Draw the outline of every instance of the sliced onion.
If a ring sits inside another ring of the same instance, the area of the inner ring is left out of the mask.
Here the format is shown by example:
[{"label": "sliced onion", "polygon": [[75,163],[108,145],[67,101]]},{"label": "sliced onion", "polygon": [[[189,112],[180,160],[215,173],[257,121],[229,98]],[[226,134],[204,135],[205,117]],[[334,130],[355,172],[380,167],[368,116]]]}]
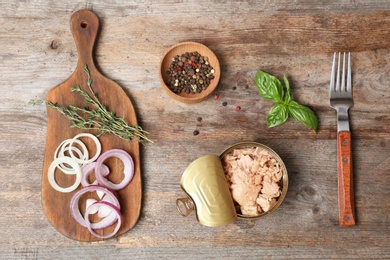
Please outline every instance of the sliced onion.
[{"label": "sliced onion", "polygon": [[[57,148],[54,154],[54,160],[50,165],[48,171],[48,180],[50,184],[55,190],[66,193],[75,190],[81,183],[83,187],[72,196],[70,203],[70,214],[75,221],[82,226],[87,228],[91,234],[99,238],[105,239],[114,236],[120,229],[122,222],[122,216],[120,210],[120,204],[118,200],[111,190],[119,190],[124,188],[130,183],[134,176],[134,162],[131,156],[123,150],[117,149],[110,150],[100,155],[101,151],[101,144],[96,136],[88,133],[81,133],[70,139],[63,141]],[[105,178],[110,172],[109,168],[102,162],[112,157],[117,158],[122,161],[124,168],[123,172],[124,176],[123,180],[118,184],[112,182]],[[55,179],[55,172],[57,168],[66,174],[76,175],[75,183],[69,187],[62,187],[58,185]],[[87,137],[92,139],[96,146],[96,154],[91,158],[89,158],[89,153],[85,144],[78,138]],[[79,206],[80,200],[85,194],[95,192],[100,199],[88,198],[85,200],[86,207],[84,216],[82,216]],[[116,224],[114,231],[109,234],[103,235],[98,234],[94,231],[104,229]],[[96,214],[101,220],[92,224],[88,216]],[[92,183],[88,183],[88,176],[94,171],[96,180]],[[65,155],[67,151],[69,156]],[[79,145],[76,148],[75,144]]]},{"label": "sliced onion", "polygon": [[54,157],[55,159],[58,158],[58,154],[61,150],[61,149],[64,145],[65,143],[71,140],[72,139],[67,139],[61,142],[61,143],[56,149],[54,153]]},{"label": "sliced onion", "polygon": [[[98,183],[96,179],[93,183],[89,183],[88,180],[89,175],[93,172],[95,172],[96,161],[91,163],[87,164],[82,167],[82,176],[81,185],[84,187],[92,185],[97,185]],[[101,167],[102,167],[101,172],[104,175],[102,176],[106,176],[108,175],[110,171],[108,167],[106,165],[102,164]],[[100,199],[101,197],[102,199],[101,195],[98,194]]]},{"label": "sliced onion", "polygon": [[[108,216],[112,211],[113,210],[108,207],[100,207],[100,208],[93,211],[90,213],[93,214],[98,213],[98,217],[100,218],[104,218]],[[100,201],[105,201],[111,203],[111,204],[115,204],[115,202],[108,196],[103,196],[106,194],[99,191],[98,196],[99,196],[99,193],[103,195],[101,196],[103,197],[98,197],[102,200]],[[86,209],[94,203],[98,201],[97,200],[92,198],[90,198],[86,200]]]},{"label": "sliced onion", "polygon": [[113,210],[109,207],[99,207],[98,211],[97,211],[99,219],[100,218],[104,218],[111,214]]},{"label": "sliced onion", "polygon": [[[112,190],[120,190],[127,186],[133,178],[134,174],[134,163],[132,157],[128,153],[123,150],[119,149],[112,149],[105,152],[100,156],[96,162],[95,171],[95,176],[99,184],[108,188]],[[113,157],[118,158],[123,162],[124,166],[124,179],[119,184],[115,184],[110,181],[103,176],[103,171],[101,166],[105,160]]]},{"label": "sliced onion", "polygon": [[104,197],[105,193],[100,191],[98,191],[96,192],[100,200],[101,199]]},{"label": "sliced onion", "polygon": [[72,147],[75,142],[80,138],[83,137],[87,137],[91,138],[94,142],[96,146],[96,151],[95,155],[91,158],[90,159],[78,158],[75,156],[72,150],[73,149],[69,149],[69,153],[71,158],[72,158],[76,161],[81,164],[87,164],[92,162],[96,160],[99,156],[101,152],[101,144],[97,137],[89,133],[82,133],[75,136],[70,143],[70,147]]},{"label": "sliced onion", "polygon": [[[110,238],[114,236],[119,230],[121,226],[122,222],[122,216],[120,212],[120,209],[113,204],[105,201],[98,201],[100,202],[96,202],[89,207],[87,209],[85,213],[84,220],[85,218],[85,224],[91,234],[99,238],[104,239]],[[105,217],[102,221],[95,223],[91,223],[89,219],[89,215],[98,208],[103,208],[101,207],[106,207],[110,209],[115,214],[110,214],[110,216],[114,216],[115,220],[112,224],[116,221],[117,221],[116,227],[115,228],[112,233],[106,234],[108,235],[103,235],[97,234],[94,230],[93,225],[97,225],[105,220],[106,219]]]},{"label": "sliced onion", "polygon": [[[71,158],[66,156],[65,156],[55,159],[50,165],[48,171],[48,180],[51,186],[56,190],[60,192],[67,193],[74,191],[80,184],[81,182],[81,177],[82,177],[80,165]],[[68,187],[63,187],[59,186],[55,180],[55,176],[54,176],[57,166],[62,163],[65,163],[72,167],[76,176],[76,180],[75,180],[74,184]]]},{"label": "sliced onion", "polygon": [[[92,205],[93,203],[97,202],[97,200],[92,198],[88,199],[86,201],[86,209]],[[98,209],[95,209],[97,210],[90,213],[93,214],[94,214],[98,212]]]},{"label": "sliced onion", "polygon": [[[82,151],[76,147],[72,146],[71,148],[70,144],[72,141],[72,139],[67,139],[62,142],[57,148],[54,154],[54,159],[65,156],[65,152],[71,150],[77,153],[78,156],[84,160],[87,160],[89,156],[87,147],[86,147],[84,143],[79,140],[76,140],[75,143],[76,143],[81,147]],[[67,167],[64,163],[60,163],[57,167],[66,174],[75,174],[74,169],[71,167]]]},{"label": "sliced onion", "polygon": [[[104,218],[108,216],[112,211],[112,209],[108,207],[101,207],[97,208],[96,206],[96,209],[90,212],[90,214],[94,214],[98,213],[98,217],[100,218]],[[92,198],[86,200],[86,205],[85,209],[86,209],[92,205],[93,203],[97,202],[97,200]],[[114,204],[111,200],[107,200],[103,199],[102,201],[106,201],[112,203],[110,204]]]},{"label": "sliced onion", "polygon": [[[100,186],[92,185],[83,188],[76,192],[71,199],[70,204],[70,213],[74,220],[79,224],[84,227],[86,227],[86,222],[82,215],[80,211],[79,205],[79,201],[81,197],[85,194],[89,192],[95,192],[99,191],[105,193],[104,197],[108,196],[113,205],[120,210],[120,205],[118,200],[112,192],[106,188]],[[116,220],[116,214],[110,214],[101,221],[97,223],[91,223],[92,229],[102,229],[107,227],[113,224]]]},{"label": "sliced onion", "polygon": [[[79,148],[69,145],[71,144],[73,139],[68,139],[64,141],[63,141],[61,145],[59,147],[60,149],[55,153],[59,156],[56,157],[64,156],[66,151],[67,151],[71,148],[75,148],[81,152]],[[89,157],[89,153],[87,148],[85,144],[80,140],[76,140],[73,142],[77,144],[81,147],[83,156],[79,158],[87,158]]]},{"label": "sliced onion", "polygon": [[[98,217],[102,218],[107,217],[111,212],[112,214],[112,210],[111,209],[106,207],[102,207],[102,208],[98,210]],[[113,204],[114,204],[114,202],[110,197],[106,196],[104,196],[101,201],[105,201],[110,203]]]}]

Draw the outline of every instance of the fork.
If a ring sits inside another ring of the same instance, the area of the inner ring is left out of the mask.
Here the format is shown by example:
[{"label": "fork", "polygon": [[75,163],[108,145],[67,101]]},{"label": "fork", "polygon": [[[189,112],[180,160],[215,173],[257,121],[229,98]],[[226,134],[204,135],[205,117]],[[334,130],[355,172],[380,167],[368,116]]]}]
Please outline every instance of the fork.
[{"label": "fork", "polygon": [[[355,226],[354,194],[351,145],[351,135],[349,123],[348,109],[353,106],[351,67],[350,53],[348,53],[348,70],[346,76],[346,54],[344,51],[342,63],[341,62],[341,53],[334,53],[330,85],[330,104],[337,112],[337,154],[338,176],[338,195],[339,217],[339,225],[344,227]],[[342,64],[342,74],[340,75],[341,66]]]}]

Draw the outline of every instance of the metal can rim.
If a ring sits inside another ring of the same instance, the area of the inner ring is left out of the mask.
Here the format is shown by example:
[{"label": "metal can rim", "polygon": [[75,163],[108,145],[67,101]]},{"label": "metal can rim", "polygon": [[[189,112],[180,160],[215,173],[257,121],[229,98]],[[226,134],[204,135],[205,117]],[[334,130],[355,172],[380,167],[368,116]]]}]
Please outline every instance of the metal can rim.
[{"label": "metal can rim", "polygon": [[287,169],[283,161],[279,155],[275,151],[269,147],[263,144],[258,142],[248,141],[243,141],[245,142],[240,142],[232,145],[225,149],[220,155],[221,162],[223,157],[235,149],[244,148],[255,147],[259,147],[264,149],[270,153],[279,163],[282,170],[282,185],[283,185],[281,194],[278,198],[276,204],[272,208],[267,211],[255,216],[246,216],[241,214],[237,214],[238,219],[251,220],[258,219],[265,216],[269,215],[277,209],[282,203],[286,196],[288,188],[288,174]]}]

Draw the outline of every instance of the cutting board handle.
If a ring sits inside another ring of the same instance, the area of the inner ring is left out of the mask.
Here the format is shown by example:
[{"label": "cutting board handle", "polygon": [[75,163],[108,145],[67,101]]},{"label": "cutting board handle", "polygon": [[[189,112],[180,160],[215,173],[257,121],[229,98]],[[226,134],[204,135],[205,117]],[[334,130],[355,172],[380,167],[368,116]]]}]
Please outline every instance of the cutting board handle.
[{"label": "cutting board handle", "polygon": [[88,64],[89,68],[94,67],[93,54],[93,49],[96,37],[98,32],[99,26],[99,20],[96,14],[89,10],[79,10],[73,14],[70,20],[70,28],[74,38],[78,51],[78,63],[77,68],[82,67],[86,64]]}]

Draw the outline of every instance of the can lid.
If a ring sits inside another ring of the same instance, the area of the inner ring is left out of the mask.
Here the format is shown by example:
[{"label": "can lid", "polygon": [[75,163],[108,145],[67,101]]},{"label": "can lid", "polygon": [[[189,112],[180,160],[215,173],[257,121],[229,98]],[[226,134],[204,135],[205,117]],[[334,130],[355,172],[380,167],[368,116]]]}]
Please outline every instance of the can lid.
[{"label": "can lid", "polygon": [[[213,227],[222,226],[232,223],[237,219],[237,215],[233,200],[231,196],[220,158],[218,155],[207,155],[199,158],[194,161],[187,167],[182,176],[180,183],[182,188],[187,194],[189,198],[181,198],[176,201],[177,208],[180,214],[187,217],[194,209],[196,211],[196,215],[199,222],[204,225]],[[184,213],[180,208],[180,203],[182,203],[185,209]]]}]

